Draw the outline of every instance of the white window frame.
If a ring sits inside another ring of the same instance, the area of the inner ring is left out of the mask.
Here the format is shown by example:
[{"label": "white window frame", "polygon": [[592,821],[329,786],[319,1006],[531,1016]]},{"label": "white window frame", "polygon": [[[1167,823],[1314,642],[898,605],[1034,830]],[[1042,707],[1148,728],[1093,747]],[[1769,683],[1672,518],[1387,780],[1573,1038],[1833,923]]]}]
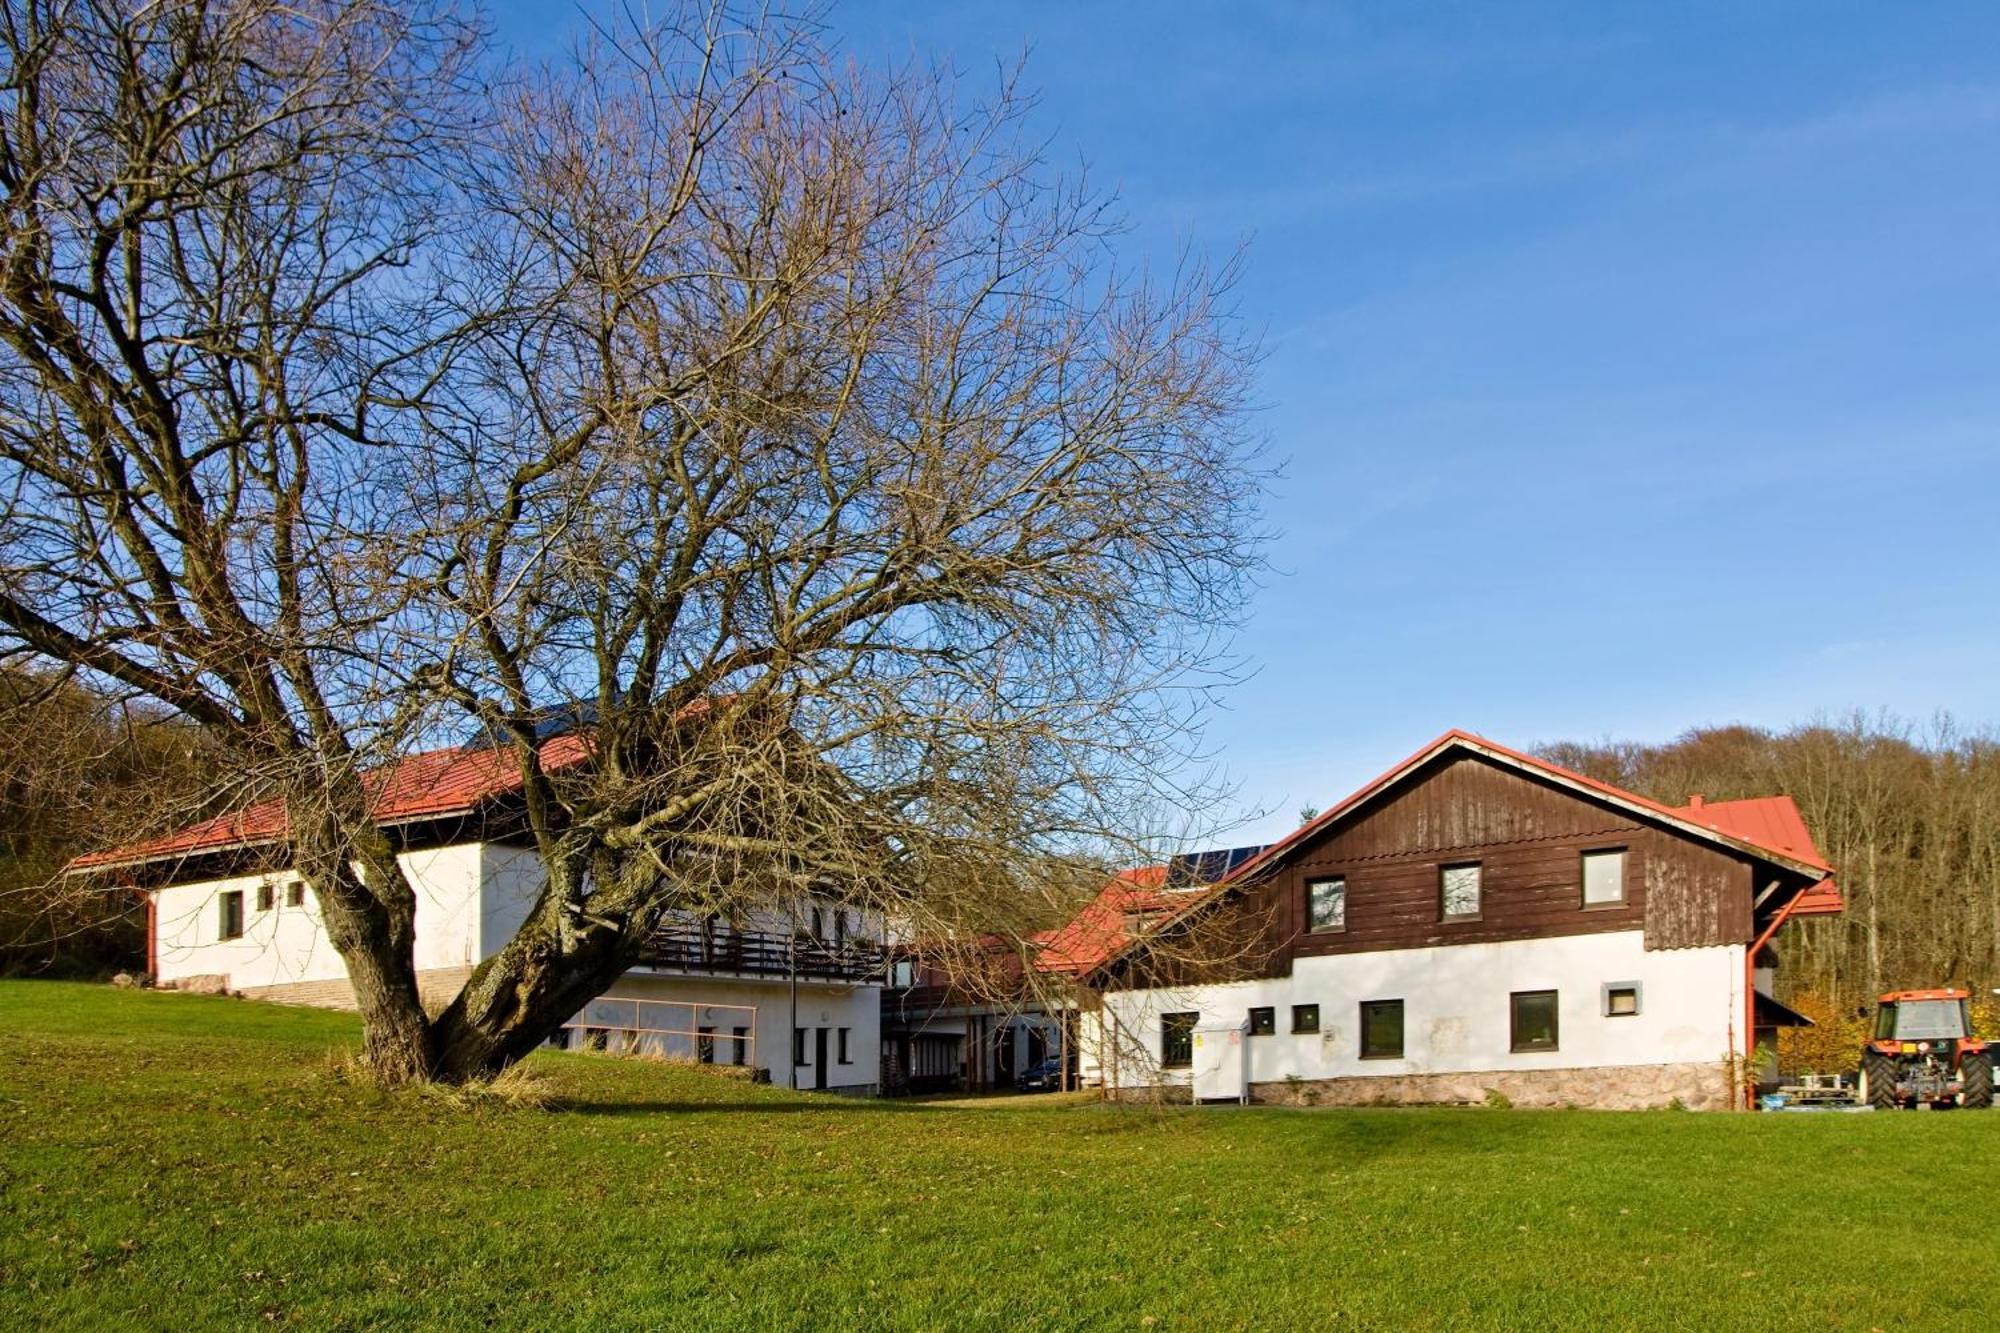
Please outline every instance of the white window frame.
[{"label": "white window frame", "polygon": [[[1618,981],[1602,983],[1600,1009],[1603,1016],[1611,1018],[1636,1017],[1644,1011],[1643,986],[1640,981]],[[1634,1000],[1634,1008],[1628,1013],[1621,1013],[1613,1011],[1611,999],[1613,991],[1631,990]]]}]

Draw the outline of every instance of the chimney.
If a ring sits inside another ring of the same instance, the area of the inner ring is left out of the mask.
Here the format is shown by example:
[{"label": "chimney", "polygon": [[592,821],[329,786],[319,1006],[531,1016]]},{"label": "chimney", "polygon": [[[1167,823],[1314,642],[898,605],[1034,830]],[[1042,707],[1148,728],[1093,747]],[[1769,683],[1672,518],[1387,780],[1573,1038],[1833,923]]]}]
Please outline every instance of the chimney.
[{"label": "chimney", "polygon": [[1687,805],[1690,810],[1698,810],[1702,809],[1704,802],[1704,796],[1700,793],[1694,793],[1690,795]]}]

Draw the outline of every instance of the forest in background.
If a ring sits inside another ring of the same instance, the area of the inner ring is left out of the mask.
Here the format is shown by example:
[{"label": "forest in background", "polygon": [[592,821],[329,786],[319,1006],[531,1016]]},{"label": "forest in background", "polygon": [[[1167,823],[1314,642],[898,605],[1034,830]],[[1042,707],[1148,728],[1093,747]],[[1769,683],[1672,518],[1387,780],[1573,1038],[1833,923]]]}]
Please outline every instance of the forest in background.
[{"label": "forest in background", "polygon": [[72,856],[159,830],[164,822],[180,822],[226,796],[217,765],[204,759],[201,733],[149,706],[113,701],[64,676],[0,669],[0,972],[86,977],[145,965],[144,910],[137,897],[67,884],[58,872]]}]

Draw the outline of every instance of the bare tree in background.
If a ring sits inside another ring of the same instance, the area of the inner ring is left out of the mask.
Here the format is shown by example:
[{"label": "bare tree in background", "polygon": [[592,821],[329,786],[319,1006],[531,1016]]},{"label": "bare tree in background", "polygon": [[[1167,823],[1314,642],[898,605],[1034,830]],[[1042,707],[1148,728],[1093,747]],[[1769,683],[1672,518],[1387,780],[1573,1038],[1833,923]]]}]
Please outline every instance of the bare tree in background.
[{"label": "bare tree in background", "polygon": [[[1254,566],[1256,482],[1241,427],[1249,354],[1222,305],[1229,278],[1193,264],[1157,283],[1118,270],[1106,201],[1044,168],[1010,86],[968,106],[953,77],[850,69],[819,47],[815,25],[684,7],[657,25],[613,24],[555,71],[502,70],[470,24],[420,5],[6,1],[0,361],[0,622],[15,650],[154,698],[203,727],[251,780],[287,796],[291,846],[356,987],[370,1060],[386,1080],[472,1077],[518,1058],[618,975],[669,912],[740,914],[827,892],[936,939],[1048,926],[1099,884],[1106,855],[1197,794],[1173,788]],[[413,891],[369,813],[363,773],[469,718],[517,755],[547,886],[519,932],[434,1019],[417,1003]],[[544,723],[567,700],[583,762],[545,765]]]}]

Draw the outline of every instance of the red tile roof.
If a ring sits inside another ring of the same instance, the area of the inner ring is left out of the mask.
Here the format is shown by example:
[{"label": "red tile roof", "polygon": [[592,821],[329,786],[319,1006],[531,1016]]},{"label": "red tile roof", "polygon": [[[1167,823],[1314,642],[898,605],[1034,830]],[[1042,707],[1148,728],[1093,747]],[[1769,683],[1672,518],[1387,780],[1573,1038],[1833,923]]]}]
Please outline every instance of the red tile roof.
[{"label": "red tile roof", "polygon": [[1071,921],[1059,928],[1037,936],[1036,966],[1039,971],[1069,975],[1085,975],[1120,952],[1137,938],[1130,928],[1132,914],[1169,911],[1188,901],[1186,890],[1167,891],[1168,866],[1163,864],[1132,868],[1113,877]]},{"label": "red tile roof", "polygon": [[[1823,876],[1794,905],[1793,916],[1842,911],[1838,890],[1830,878],[1832,868],[1816,848],[1792,800],[1786,796],[1695,807],[1671,807],[1460,729],[1448,731],[1315,818],[1236,867],[1213,887],[1219,890],[1251,878],[1300,844],[1451,749],[1477,754],[1668,823],[1688,834],[1777,862],[1801,874]],[[1069,926],[1053,934],[1060,938],[1089,918],[1095,925],[1079,932],[1078,940],[1050,956],[1083,960],[1081,966],[1045,968],[1089,972],[1120,955],[1134,940],[1121,929],[1114,935],[1105,919],[1119,882],[1114,880]],[[1153,894],[1181,912],[1194,909],[1213,894]],[[1164,882],[1164,867],[1146,867],[1145,872],[1158,871]]]},{"label": "red tile roof", "polygon": [[[468,814],[485,802],[521,787],[520,763],[509,749],[448,749],[417,754],[362,776],[377,822],[385,825]],[[67,868],[81,870],[139,863],[277,841],[287,830],[287,811],[282,798],[264,801],[152,840],[78,857]],[[585,755],[585,739],[573,734],[557,736],[542,745],[541,762],[547,770],[559,770],[579,762]]]}]

